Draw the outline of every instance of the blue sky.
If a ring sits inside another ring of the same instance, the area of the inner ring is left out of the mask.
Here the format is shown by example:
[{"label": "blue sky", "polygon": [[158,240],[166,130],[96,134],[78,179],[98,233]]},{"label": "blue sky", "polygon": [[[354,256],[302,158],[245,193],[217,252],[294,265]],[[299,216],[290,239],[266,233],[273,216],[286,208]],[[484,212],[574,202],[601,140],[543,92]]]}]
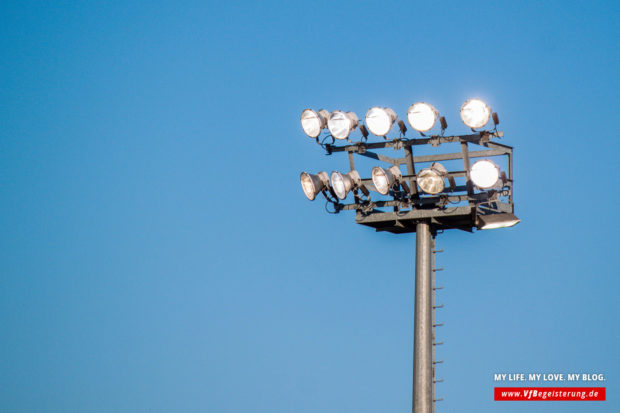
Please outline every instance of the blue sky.
[{"label": "blue sky", "polygon": [[[515,203],[521,223],[512,229],[474,233],[447,231],[438,238],[443,289],[439,357],[444,359],[437,411],[520,412],[620,411],[619,390],[617,213],[618,183],[617,139],[620,5],[612,1],[484,2],[206,2],[4,2],[0,7],[0,399],[0,412],[41,412],[353,412],[410,411],[411,396],[414,235],[381,234],[355,224],[353,214],[327,215],[321,202],[307,202],[298,183],[300,171],[347,169],[346,158],[328,157],[300,131],[299,114],[305,107],[352,110],[362,116],[370,106],[390,106],[402,117],[414,101],[432,102],[447,118],[450,133],[467,133],[457,114],[462,101],[475,96],[486,100],[499,114],[506,144],[515,146]],[[609,401],[596,403],[560,402],[521,403],[492,401],[493,373],[605,373]]]}]

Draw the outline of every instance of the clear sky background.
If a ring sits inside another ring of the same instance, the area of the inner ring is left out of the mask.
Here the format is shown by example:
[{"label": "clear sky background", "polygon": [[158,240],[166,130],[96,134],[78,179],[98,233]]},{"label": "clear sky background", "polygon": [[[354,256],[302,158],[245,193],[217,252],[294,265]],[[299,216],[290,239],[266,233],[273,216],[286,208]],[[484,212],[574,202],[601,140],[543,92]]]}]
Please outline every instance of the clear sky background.
[{"label": "clear sky background", "polygon": [[[0,6],[0,412],[408,412],[411,402],[414,235],[392,235],[356,225],[353,213],[327,214],[321,201],[307,202],[298,183],[300,171],[347,170],[346,157],[326,156],[300,129],[299,116],[304,107],[352,110],[362,116],[371,105],[390,106],[403,118],[410,103],[422,100],[434,104],[447,118],[450,133],[467,133],[457,111],[466,98],[482,97],[499,113],[505,144],[515,146],[515,211],[523,222],[512,229],[473,233],[449,231],[438,237],[440,281],[446,287],[437,297],[446,306],[437,316],[446,326],[439,330],[441,367],[437,412],[620,412],[618,208],[618,96],[620,3],[611,1],[340,2],[6,2]],[[605,373],[607,402],[493,402],[493,373]]]}]

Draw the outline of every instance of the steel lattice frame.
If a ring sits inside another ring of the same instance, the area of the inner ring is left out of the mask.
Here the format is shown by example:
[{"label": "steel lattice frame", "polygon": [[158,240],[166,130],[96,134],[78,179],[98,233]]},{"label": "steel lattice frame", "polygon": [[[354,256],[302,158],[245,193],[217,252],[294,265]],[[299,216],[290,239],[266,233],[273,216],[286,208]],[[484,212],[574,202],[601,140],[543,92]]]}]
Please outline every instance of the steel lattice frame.
[{"label": "steel lattice frame", "polygon": [[[484,131],[475,134],[451,136],[436,136],[414,139],[399,138],[382,142],[362,142],[339,146],[332,144],[322,145],[328,153],[347,152],[349,159],[350,169],[355,170],[355,154],[401,167],[406,166],[407,174],[402,174],[402,180],[406,182],[411,191],[407,192],[401,188],[390,191],[393,200],[371,200],[374,194],[364,198],[358,189],[353,190],[354,203],[344,204],[326,190],[324,194],[329,201],[333,203],[336,213],[342,210],[356,210],[356,223],[374,228],[378,231],[386,231],[394,233],[406,233],[415,232],[417,222],[429,222],[433,230],[452,229],[459,229],[471,232],[479,223],[479,217],[493,214],[514,212],[513,193],[513,148],[493,141],[504,136],[501,131]],[[449,183],[441,193],[431,196],[419,191],[416,182],[416,166],[421,163],[448,161],[463,160],[463,170],[449,171],[446,177]],[[476,158],[490,158],[499,156],[508,156],[508,173],[502,172],[502,186],[484,190],[476,188],[470,178],[470,160]],[[414,156],[414,147],[421,145],[431,145],[436,147],[446,143],[459,143],[461,152],[419,156]],[[402,156],[395,158],[380,154],[373,150],[389,149],[399,151]],[[373,188],[371,178],[362,179],[362,185]],[[465,178],[465,185],[455,185],[455,178]],[[470,150],[471,145],[481,146],[482,150]],[[393,211],[384,211],[379,208],[391,207]]]}]

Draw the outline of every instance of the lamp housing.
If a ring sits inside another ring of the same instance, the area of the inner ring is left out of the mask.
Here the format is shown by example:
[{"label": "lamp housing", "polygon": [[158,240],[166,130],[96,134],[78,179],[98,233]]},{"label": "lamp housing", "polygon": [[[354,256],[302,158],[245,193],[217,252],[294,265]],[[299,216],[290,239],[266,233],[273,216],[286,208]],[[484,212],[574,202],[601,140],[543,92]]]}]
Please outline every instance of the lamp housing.
[{"label": "lamp housing", "polygon": [[445,189],[445,178],[448,174],[446,169],[442,164],[435,162],[428,168],[423,169],[416,175],[416,180],[419,187],[425,193],[433,195],[440,193]]},{"label": "lamp housing", "polygon": [[476,222],[477,228],[481,230],[502,228],[511,227],[519,223],[521,220],[511,213],[497,213],[499,214],[479,215]]},{"label": "lamp housing", "polygon": [[439,117],[439,112],[430,104],[423,102],[417,102],[410,106],[407,113],[407,119],[412,128],[420,132],[426,132],[432,129]]},{"label": "lamp housing", "polygon": [[326,110],[322,109],[317,112],[311,109],[306,109],[302,111],[300,120],[301,124],[303,130],[306,135],[312,138],[317,138],[320,134],[323,129],[327,126],[327,121],[329,114]]},{"label": "lamp housing", "polygon": [[495,187],[500,179],[500,169],[495,163],[488,159],[483,159],[474,163],[470,169],[470,176],[471,180],[478,188],[487,189]]},{"label": "lamp housing", "polygon": [[389,189],[393,187],[396,182],[400,182],[402,174],[398,166],[394,165],[387,169],[377,166],[373,168],[371,173],[373,184],[377,192],[383,195],[388,195]]},{"label": "lamp housing", "polygon": [[386,136],[389,132],[397,118],[396,113],[391,108],[373,107],[367,111],[365,118],[365,123],[370,132],[377,136]]},{"label": "lamp housing", "polygon": [[361,180],[360,176],[357,171],[351,170],[350,172],[343,174],[337,171],[333,171],[331,175],[331,186],[334,192],[338,198],[342,200],[345,199],[349,191],[361,185]]},{"label": "lamp housing", "polygon": [[300,180],[302,188],[306,197],[312,202],[320,192],[324,189],[329,187],[329,178],[326,172],[322,171],[316,174],[311,174],[306,172],[302,172],[300,176]]},{"label": "lamp housing", "polygon": [[359,120],[357,116],[354,112],[345,112],[338,110],[332,112],[329,116],[327,123],[328,128],[331,134],[335,139],[342,140],[348,138],[349,134],[353,130],[358,126]]},{"label": "lamp housing", "polygon": [[460,112],[460,116],[463,123],[472,129],[481,128],[487,124],[491,115],[491,108],[483,101],[479,99],[468,99],[461,107]]}]

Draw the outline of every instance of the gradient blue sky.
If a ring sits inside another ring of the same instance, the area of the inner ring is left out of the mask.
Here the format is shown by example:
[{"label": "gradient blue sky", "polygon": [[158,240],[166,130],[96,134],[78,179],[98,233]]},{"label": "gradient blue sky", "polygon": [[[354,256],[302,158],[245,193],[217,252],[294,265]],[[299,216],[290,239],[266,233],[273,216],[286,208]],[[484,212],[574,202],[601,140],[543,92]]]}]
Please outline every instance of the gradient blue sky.
[{"label": "gradient blue sky", "polygon": [[[618,223],[618,96],[620,4],[610,1],[353,2],[48,2],[2,2],[0,17],[0,412],[408,412],[411,400],[414,236],[377,233],[354,224],[353,214],[327,215],[321,202],[308,203],[299,186],[299,171],[347,169],[346,158],[327,156],[300,131],[299,114],[304,107],[353,110],[362,115],[371,105],[391,106],[402,118],[411,102],[422,100],[433,103],[447,118],[451,134],[467,132],[457,117],[461,103],[473,95],[487,100],[500,115],[506,143],[515,147],[516,211],[523,222],[512,229],[474,233],[448,231],[438,238],[443,289],[439,357],[444,359],[437,412],[604,412],[620,411]],[[605,373],[609,401],[594,403],[562,402],[492,402],[493,372]]]}]

